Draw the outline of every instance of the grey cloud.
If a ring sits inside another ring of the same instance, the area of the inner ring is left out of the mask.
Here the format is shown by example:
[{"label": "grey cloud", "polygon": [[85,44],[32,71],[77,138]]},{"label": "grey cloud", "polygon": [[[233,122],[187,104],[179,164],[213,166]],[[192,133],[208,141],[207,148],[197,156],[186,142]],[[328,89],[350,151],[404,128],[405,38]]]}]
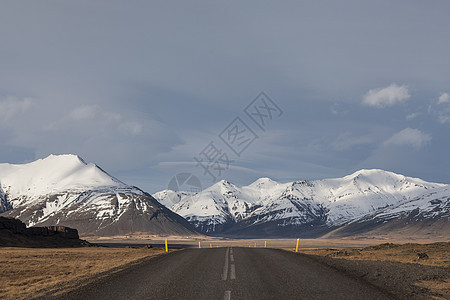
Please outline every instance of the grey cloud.
[{"label": "grey cloud", "polygon": [[396,133],[384,142],[384,146],[411,146],[416,149],[420,149],[432,139],[431,135],[423,132],[417,129],[406,128]]}]

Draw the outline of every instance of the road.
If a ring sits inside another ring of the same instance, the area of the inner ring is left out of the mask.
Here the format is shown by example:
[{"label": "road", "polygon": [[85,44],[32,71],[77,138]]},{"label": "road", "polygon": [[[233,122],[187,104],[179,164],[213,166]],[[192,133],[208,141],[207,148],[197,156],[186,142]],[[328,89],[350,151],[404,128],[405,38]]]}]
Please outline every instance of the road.
[{"label": "road", "polygon": [[190,249],[178,251],[164,255],[97,281],[63,296],[63,299],[217,299],[392,299],[389,295],[362,281],[347,276],[333,269],[323,265],[306,256],[290,252],[274,249],[254,248],[234,248]]}]

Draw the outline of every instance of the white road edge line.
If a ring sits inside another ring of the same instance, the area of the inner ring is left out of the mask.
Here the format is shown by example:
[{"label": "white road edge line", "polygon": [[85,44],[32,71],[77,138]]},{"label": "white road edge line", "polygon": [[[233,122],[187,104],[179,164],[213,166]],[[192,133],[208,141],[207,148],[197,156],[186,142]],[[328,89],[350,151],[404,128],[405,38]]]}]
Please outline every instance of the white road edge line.
[{"label": "white road edge line", "polygon": [[231,253],[230,255],[230,261],[233,262],[234,262],[234,257]]},{"label": "white road edge line", "polygon": [[235,264],[231,264],[230,277],[231,281],[232,280],[236,279],[235,270]]},{"label": "white road edge line", "polygon": [[231,298],[231,291],[225,291],[224,298],[224,300],[230,300]]},{"label": "white road edge line", "polygon": [[225,256],[225,263],[222,276],[222,280],[227,280],[228,272],[228,260],[229,252],[229,248],[227,248]]}]

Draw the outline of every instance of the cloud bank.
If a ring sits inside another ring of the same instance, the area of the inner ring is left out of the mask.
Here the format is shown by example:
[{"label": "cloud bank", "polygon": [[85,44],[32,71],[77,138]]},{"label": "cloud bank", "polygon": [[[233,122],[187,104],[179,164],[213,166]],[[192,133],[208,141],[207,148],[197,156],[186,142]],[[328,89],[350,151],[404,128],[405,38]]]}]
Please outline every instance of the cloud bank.
[{"label": "cloud bank", "polygon": [[[285,113],[264,132],[255,132],[260,136],[223,178],[238,184],[247,184],[264,175],[282,181],[342,176],[361,168],[383,168],[432,181],[450,182],[449,138],[450,112],[448,64],[450,60],[450,39],[441,38],[448,35],[450,2],[442,0],[431,5],[422,1],[308,1],[259,2],[255,1],[133,1],[133,5],[119,0],[101,1],[24,1],[4,0],[0,11],[0,162],[20,163],[58,153],[74,153],[100,165],[118,178],[152,192],[165,188],[172,177],[181,172],[194,172],[200,178],[204,172],[198,167],[189,168],[180,162],[189,162],[237,116],[244,117],[243,108],[261,91],[266,92]],[[176,163],[170,168],[159,163],[165,161]]]}]

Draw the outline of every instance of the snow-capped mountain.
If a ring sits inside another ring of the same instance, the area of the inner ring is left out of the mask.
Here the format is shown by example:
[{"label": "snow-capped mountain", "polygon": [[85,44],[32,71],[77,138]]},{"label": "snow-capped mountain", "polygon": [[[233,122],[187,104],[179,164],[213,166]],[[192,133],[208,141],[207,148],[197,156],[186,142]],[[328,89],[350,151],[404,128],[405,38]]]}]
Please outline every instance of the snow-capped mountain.
[{"label": "snow-capped mountain", "polygon": [[0,212],[4,216],[19,218],[29,226],[63,225],[75,228],[83,235],[112,235],[136,233],[159,234],[192,234],[194,230],[188,222],[159,203],[150,195],[135,187],[129,186],[111,176],[94,164],[87,164],[79,157],[75,155],[50,155],[49,157],[26,164],[15,165],[11,164],[0,164]]},{"label": "snow-capped mountain", "polygon": [[262,178],[247,186],[238,187],[226,181],[221,181],[199,193],[182,192],[178,193],[168,190],[162,191],[153,195],[157,200],[185,218],[202,232],[211,234],[262,235],[283,236],[297,234],[301,231],[304,235],[317,236],[364,218],[380,218],[384,221],[404,216],[417,209],[421,215],[429,219],[442,218],[449,220],[450,193],[450,185],[425,182],[420,179],[412,178],[381,170],[361,170],[342,178],[279,183],[267,178]]}]

